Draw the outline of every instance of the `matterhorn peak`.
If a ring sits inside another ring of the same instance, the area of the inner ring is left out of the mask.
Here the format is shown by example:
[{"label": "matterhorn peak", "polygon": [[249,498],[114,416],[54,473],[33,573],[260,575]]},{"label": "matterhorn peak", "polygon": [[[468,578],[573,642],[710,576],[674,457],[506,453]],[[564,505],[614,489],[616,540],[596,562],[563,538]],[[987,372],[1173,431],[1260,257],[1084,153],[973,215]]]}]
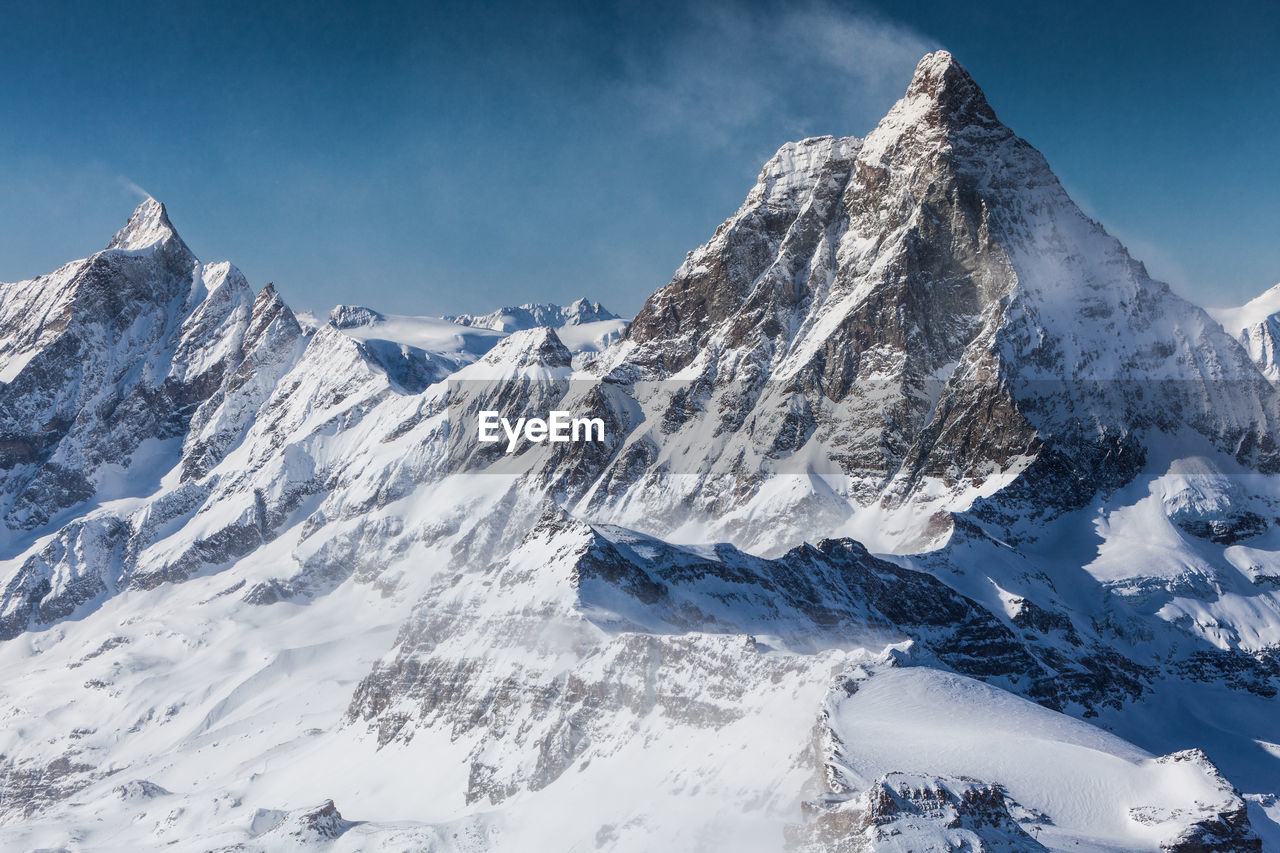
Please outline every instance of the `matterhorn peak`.
[{"label": "matterhorn peak", "polygon": [[905,101],[915,102],[917,106],[926,106],[929,117],[954,125],[982,124],[995,123],[997,119],[983,92],[966,69],[947,51],[939,50],[924,56],[919,62],[906,92]]},{"label": "matterhorn peak", "polygon": [[[861,156],[867,162],[877,162],[887,156],[910,156],[910,149],[922,142],[930,151],[939,144],[953,142],[961,138],[993,140],[1013,138],[1012,131],[1000,123],[981,89],[969,73],[946,51],[940,50],[926,55],[920,60],[904,95],[864,141]],[[906,152],[899,150],[904,143],[909,147]]]},{"label": "matterhorn peak", "polygon": [[106,248],[110,250],[141,251],[153,248],[174,240],[181,241],[171,223],[164,204],[149,196],[135,209],[128,222],[113,238]]}]

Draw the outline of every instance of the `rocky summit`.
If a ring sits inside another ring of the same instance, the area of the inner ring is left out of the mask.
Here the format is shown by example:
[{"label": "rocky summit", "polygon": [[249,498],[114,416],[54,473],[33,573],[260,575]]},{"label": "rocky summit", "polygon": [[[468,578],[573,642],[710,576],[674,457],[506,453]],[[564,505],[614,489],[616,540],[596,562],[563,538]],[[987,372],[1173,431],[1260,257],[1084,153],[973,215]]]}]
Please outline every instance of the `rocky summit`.
[{"label": "rocky summit", "polygon": [[[1273,294],[1213,316],[1170,290],[1072,202],[1040,153],[1005,126],[967,70],[945,51],[923,57],[904,96],[866,137],[820,137],[783,145],[737,209],[628,323],[588,300],[434,319],[340,305],[324,320],[293,313],[270,284],[255,291],[234,266],[195,259],[158,201],[146,200],[103,251],[30,281],[0,285],[0,840],[5,849],[345,850],[1254,851],[1280,848],[1280,415],[1274,352],[1280,305]],[[603,441],[490,446],[473,440],[481,413],[544,418],[557,411],[603,423]]]}]

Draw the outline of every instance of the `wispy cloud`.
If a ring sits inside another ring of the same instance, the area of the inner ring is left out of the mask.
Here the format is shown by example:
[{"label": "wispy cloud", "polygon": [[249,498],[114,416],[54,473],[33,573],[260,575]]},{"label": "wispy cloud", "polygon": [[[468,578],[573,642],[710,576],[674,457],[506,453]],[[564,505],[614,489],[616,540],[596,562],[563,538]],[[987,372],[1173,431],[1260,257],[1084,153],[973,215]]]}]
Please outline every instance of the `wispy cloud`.
[{"label": "wispy cloud", "polygon": [[868,13],[852,11],[823,2],[758,9],[726,2],[701,6],[682,33],[668,42],[657,57],[631,61],[625,86],[627,95],[654,131],[681,134],[710,147],[731,146],[739,135],[765,125],[792,134],[810,132],[834,116],[847,117],[848,126],[834,130],[861,134],[900,93],[919,58],[938,45],[912,30]]}]

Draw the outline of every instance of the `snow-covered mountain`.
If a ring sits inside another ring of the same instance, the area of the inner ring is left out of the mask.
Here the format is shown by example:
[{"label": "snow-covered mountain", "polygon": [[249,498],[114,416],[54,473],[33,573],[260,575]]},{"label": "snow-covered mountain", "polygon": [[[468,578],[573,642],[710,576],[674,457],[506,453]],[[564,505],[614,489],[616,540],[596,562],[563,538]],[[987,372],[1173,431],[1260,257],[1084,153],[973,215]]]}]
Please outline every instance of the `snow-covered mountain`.
[{"label": "snow-covered mountain", "polygon": [[[1280,844],[1280,446],[1280,393],[1232,332],[1158,282],[1071,202],[1039,153],[1000,122],[975,82],[948,53],[924,57],[904,97],[865,139],[822,137],[783,146],[738,209],[627,325],[583,300],[558,313],[460,323],[339,305],[325,321],[300,323],[269,286],[255,294],[231,265],[197,262],[156,202],[146,202],[104,251],[36,280],[0,286],[0,495],[3,499],[0,622],[0,845],[16,849],[653,850],[1261,851]],[[560,408],[604,420],[605,441],[504,450],[472,439],[478,411],[530,415]],[[605,322],[618,340],[574,337]]]},{"label": "snow-covered mountain", "polygon": [[576,353],[599,352],[620,338],[628,324],[626,320],[608,311],[598,302],[591,302],[583,297],[566,306],[544,303],[501,308],[486,315],[447,315],[442,319],[459,325],[508,332],[528,330],[540,327],[552,328],[570,350]]},{"label": "snow-covered mountain", "polygon": [[[757,468],[840,477],[804,499],[835,533],[849,533],[885,550],[912,550],[942,541],[947,529],[934,515],[981,505],[984,516],[1042,515],[1079,507],[1099,489],[1127,482],[1142,465],[1144,432],[1192,431],[1248,464],[1274,470],[1280,407],[1244,351],[1201,310],[1152,280],[1124,248],[1071,202],[1039,153],[1000,123],[971,77],[948,56],[935,54],[922,63],[905,96],[865,140],[821,138],[785,146],[766,166],[742,208],[650,298],[600,372],[658,384],[647,403],[668,410],[669,418],[646,428],[653,445],[701,442],[705,416],[720,419],[714,454],[705,454],[669,512],[699,511],[712,521],[714,537],[756,512]],[[762,547],[777,528],[758,530]]]},{"label": "snow-covered mountain", "polygon": [[1219,321],[1227,332],[1237,337],[1267,377],[1274,382],[1280,380],[1280,294],[1280,285],[1276,285],[1244,305],[1234,308],[1211,310],[1211,314]]},{"label": "snow-covered mountain", "polygon": [[0,291],[0,324],[6,332],[0,346],[0,429],[4,434],[1,492],[7,529],[32,530],[48,523],[57,513],[81,502],[110,498],[124,470],[150,468],[157,477],[181,459],[185,477],[209,467],[242,435],[252,414],[299,351],[300,328],[271,287],[255,295],[239,271],[228,263],[200,265],[171,227],[162,204],[148,200],[103,251],[32,281],[3,285]]},{"label": "snow-covered mountain", "polygon": [[[581,299],[566,307],[550,304],[528,305],[515,309],[507,308],[481,318],[468,315],[439,317],[385,314],[363,306],[339,305],[332,310],[326,322],[357,339],[401,350],[406,358],[427,353],[445,359],[453,370],[474,360],[508,334],[542,327],[555,329],[559,338],[577,357],[599,352],[621,337],[628,322],[611,314],[598,304]],[[312,327],[322,325],[313,320]]]},{"label": "snow-covered mountain", "polygon": [[466,314],[462,315],[446,315],[443,319],[460,325],[487,328],[505,332],[525,330],[541,326],[553,328],[621,319],[616,315],[608,311],[598,302],[592,302],[583,297],[565,306],[548,303],[528,304],[512,307],[504,307],[485,315]]}]

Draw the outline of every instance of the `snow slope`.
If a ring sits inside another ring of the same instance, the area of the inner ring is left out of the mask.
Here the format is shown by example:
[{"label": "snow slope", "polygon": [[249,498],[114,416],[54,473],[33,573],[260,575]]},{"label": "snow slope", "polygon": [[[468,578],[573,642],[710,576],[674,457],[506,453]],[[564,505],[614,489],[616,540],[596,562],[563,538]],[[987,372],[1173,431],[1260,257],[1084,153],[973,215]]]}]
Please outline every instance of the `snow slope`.
[{"label": "snow slope", "polygon": [[[832,766],[841,786],[860,791],[888,788],[909,798],[944,786],[953,791],[973,790],[976,781],[990,785],[1028,839],[1013,834],[1009,849],[1108,851],[1160,850],[1162,844],[1177,839],[1186,826],[1188,803],[1208,819],[1224,812],[1245,810],[1245,803],[1203,757],[1194,751],[1158,758],[1088,724],[1050,711],[970,678],[920,667],[886,669],[854,682],[852,694],[833,697],[828,712],[833,742],[838,745]],[[880,850],[948,850],[968,842],[976,850],[982,838],[966,828],[940,827],[899,817],[866,832]],[[1046,768],[1052,768],[1052,781],[1046,785]],[[852,799],[843,808],[863,806]]]}]

